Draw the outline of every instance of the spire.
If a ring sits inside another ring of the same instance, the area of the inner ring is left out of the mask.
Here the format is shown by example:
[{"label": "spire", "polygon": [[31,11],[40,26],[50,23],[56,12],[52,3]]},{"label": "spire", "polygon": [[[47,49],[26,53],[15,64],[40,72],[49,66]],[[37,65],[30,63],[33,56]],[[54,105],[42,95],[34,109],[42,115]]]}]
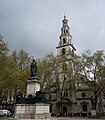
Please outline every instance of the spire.
[{"label": "spire", "polygon": [[64,19],[66,19],[66,15],[64,15]]},{"label": "spire", "polygon": [[62,20],[63,26],[66,26],[68,22],[67,18],[66,20],[66,15],[64,15],[64,19]]},{"label": "spire", "polygon": [[62,21],[61,33],[59,39],[60,37],[60,39],[57,49],[58,49],[57,53],[59,54],[57,55],[62,55],[63,53],[63,55],[76,50],[73,45],[71,39],[72,41],[72,37],[70,33],[70,29],[68,23],[68,21],[65,14],[64,17]]},{"label": "spire", "polygon": [[[70,30],[69,32],[70,29],[68,25],[68,21],[66,17],[66,15],[64,15],[64,20],[63,18],[62,22],[61,35],[62,36],[67,35],[69,36],[70,34]],[[67,36],[65,36],[65,37],[66,37]]]}]

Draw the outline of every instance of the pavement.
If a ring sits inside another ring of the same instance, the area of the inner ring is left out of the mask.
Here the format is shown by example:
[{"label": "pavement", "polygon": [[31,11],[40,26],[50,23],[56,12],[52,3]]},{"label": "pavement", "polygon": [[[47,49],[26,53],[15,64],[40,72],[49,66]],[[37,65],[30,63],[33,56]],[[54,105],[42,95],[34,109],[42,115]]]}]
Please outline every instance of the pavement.
[{"label": "pavement", "polygon": [[[105,117],[97,118],[91,118],[85,117],[87,118],[79,117],[53,117],[52,120],[105,120]],[[0,117],[0,120],[14,120],[14,118],[10,118],[12,117],[6,118]]]},{"label": "pavement", "polygon": [[102,117],[93,118],[83,117],[85,118],[81,117],[56,117],[52,119],[55,120],[105,120],[105,116],[100,116]]}]

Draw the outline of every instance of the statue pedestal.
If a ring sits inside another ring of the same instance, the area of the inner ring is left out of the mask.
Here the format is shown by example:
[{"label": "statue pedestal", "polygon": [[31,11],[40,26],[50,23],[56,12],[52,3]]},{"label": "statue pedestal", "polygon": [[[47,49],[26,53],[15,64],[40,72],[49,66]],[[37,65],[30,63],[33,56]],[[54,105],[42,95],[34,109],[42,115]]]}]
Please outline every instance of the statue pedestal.
[{"label": "statue pedestal", "polygon": [[52,119],[51,116],[51,115],[49,111],[49,104],[39,103],[35,103],[37,104],[16,104],[15,111],[15,120],[36,120],[34,119],[39,120],[47,120],[45,119],[50,120]]},{"label": "statue pedestal", "polygon": [[91,116],[92,118],[96,118],[97,117],[96,110],[92,109],[91,112]]},{"label": "statue pedestal", "polygon": [[34,96],[35,96],[37,90],[38,92],[40,89],[40,82],[39,82],[37,77],[29,77],[27,83],[27,96],[31,94]]}]

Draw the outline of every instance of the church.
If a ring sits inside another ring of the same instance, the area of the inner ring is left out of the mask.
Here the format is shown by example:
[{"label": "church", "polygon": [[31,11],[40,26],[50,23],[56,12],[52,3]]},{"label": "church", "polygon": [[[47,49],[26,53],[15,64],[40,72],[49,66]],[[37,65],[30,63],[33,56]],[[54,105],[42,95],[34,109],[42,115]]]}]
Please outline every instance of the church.
[{"label": "church", "polygon": [[[60,34],[58,46],[56,47],[57,51],[57,56],[60,60],[59,65],[60,66],[58,71],[59,73],[58,79],[56,82],[56,86],[51,87],[50,90],[51,95],[50,104],[50,113],[51,111],[52,115],[61,116],[82,116],[83,114],[86,116],[90,116],[91,112],[91,107],[92,109],[91,102],[91,93],[87,85],[82,84],[84,83],[76,85],[76,84],[74,81],[73,75],[74,63],[76,59],[75,58],[76,53],[76,49],[72,42],[72,36],[70,32],[70,28],[68,24],[68,21],[65,15],[62,21],[61,33]],[[97,109],[97,113],[99,113],[99,111],[103,111],[101,106],[101,110],[97,103],[98,108]],[[75,89],[73,89],[73,86],[75,86]],[[103,104],[102,102],[101,105]],[[71,71],[73,72],[70,72]]]}]

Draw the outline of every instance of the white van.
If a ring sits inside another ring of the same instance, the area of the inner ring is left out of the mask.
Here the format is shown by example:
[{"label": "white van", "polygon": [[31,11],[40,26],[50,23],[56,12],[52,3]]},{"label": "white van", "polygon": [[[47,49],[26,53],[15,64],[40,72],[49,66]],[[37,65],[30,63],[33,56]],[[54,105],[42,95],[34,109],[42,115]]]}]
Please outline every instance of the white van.
[{"label": "white van", "polygon": [[0,116],[10,116],[11,114],[12,113],[8,110],[4,109],[0,109]]}]

